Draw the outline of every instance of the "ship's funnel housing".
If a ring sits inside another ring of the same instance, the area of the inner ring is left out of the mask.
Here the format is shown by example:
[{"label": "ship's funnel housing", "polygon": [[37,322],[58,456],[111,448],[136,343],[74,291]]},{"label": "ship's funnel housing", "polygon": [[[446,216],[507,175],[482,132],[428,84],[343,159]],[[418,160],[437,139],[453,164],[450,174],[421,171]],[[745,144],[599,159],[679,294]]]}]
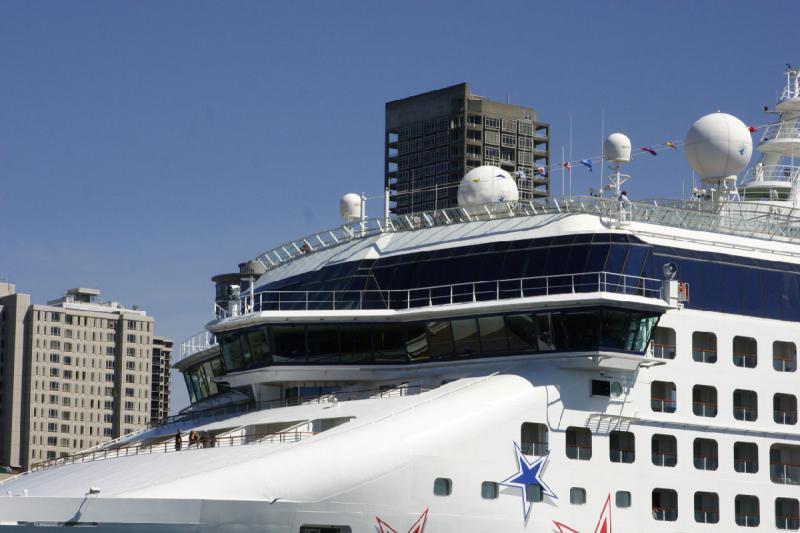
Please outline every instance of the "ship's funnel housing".
[{"label": "ship's funnel housing", "polygon": [[362,217],[364,207],[361,195],[354,193],[348,193],[343,196],[340,201],[340,215],[345,223],[350,223],[361,219]]},{"label": "ship's funnel housing", "polygon": [[615,163],[628,163],[631,159],[631,141],[627,136],[621,133],[612,133],[605,139],[603,147],[603,157],[608,161]]},{"label": "ship's funnel housing", "polygon": [[517,185],[513,177],[506,171],[498,167],[486,165],[471,169],[462,179],[458,187],[457,196],[458,205],[462,207],[503,202],[515,202],[519,200],[519,193]]},{"label": "ship's funnel housing", "polygon": [[735,177],[749,162],[752,152],[752,137],[747,127],[740,119],[725,113],[718,112],[702,116],[690,127],[685,139],[685,152],[688,162],[706,183],[722,183]]}]

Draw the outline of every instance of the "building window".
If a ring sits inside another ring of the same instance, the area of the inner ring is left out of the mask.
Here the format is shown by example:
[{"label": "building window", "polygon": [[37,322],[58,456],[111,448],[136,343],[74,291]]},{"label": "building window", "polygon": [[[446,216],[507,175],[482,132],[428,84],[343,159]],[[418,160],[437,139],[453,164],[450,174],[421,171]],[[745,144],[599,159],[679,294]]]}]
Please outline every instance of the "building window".
[{"label": "building window", "polygon": [[749,390],[736,389],[733,394],[733,413],[735,419],[745,421],[754,421],[758,418],[757,397],[756,392]]},{"label": "building window", "polygon": [[735,366],[746,368],[755,368],[757,364],[757,342],[754,338],[748,337],[736,336],[733,340],[733,360]]},{"label": "building window", "polygon": [[493,117],[486,116],[484,119],[484,126],[486,129],[499,130],[501,125],[501,119]]},{"label": "building window", "polygon": [[434,482],[434,486],[433,491],[435,496],[449,496],[452,492],[452,480],[447,478],[436,478]]},{"label": "building window", "polygon": [[653,334],[653,342],[652,349],[653,357],[661,359],[674,359],[676,354],[676,337],[675,330],[671,328],[661,327],[655,327]]},{"label": "building window", "polygon": [[719,498],[717,493],[705,492],[695,492],[694,497],[694,510],[695,522],[700,523],[716,524],[719,520]]},{"label": "building window", "polygon": [[651,407],[653,411],[657,412],[674,413],[676,409],[676,386],[674,382],[653,381],[651,384]]},{"label": "building window", "polygon": [[778,393],[775,394],[773,399],[774,421],[777,423],[782,424],[793,425],[797,423],[797,399],[795,395]]},{"label": "building window", "polygon": [[584,488],[576,487],[572,487],[570,490],[570,503],[574,505],[582,505],[586,503],[586,491]]},{"label": "building window", "polygon": [[752,474],[757,473],[759,469],[758,452],[757,444],[749,442],[736,442],[734,445],[734,468],[735,472]]},{"label": "building window", "polygon": [[701,385],[695,385],[693,389],[693,412],[696,416],[709,417],[717,417],[717,389],[711,386]]},{"label": "building window", "polygon": [[692,338],[693,361],[712,364],[717,362],[717,343],[715,334],[708,332],[694,332]]},{"label": "building window", "polygon": [[658,521],[676,521],[678,516],[678,500],[676,490],[661,488],[655,488],[652,493],[652,514],[654,519]]},{"label": "building window", "polygon": [[481,486],[481,497],[484,499],[488,499],[492,500],[498,498],[499,488],[498,483],[489,481],[484,481]]},{"label": "building window", "polygon": [[714,471],[718,469],[718,445],[716,441],[712,439],[698,438],[694,440],[693,449],[693,455],[694,465],[696,469]]},{"label": "building window", "polygon": [[677,442],[675,437],[671,435],[656,434],[652,436],[651,444],[652,448],[652,461],[654,465],[665,467],[674,467],[677,462]]},{"label": "building window", "polygon": [[578,460],[587,460],[591,459],[592,453],[592,439],[590,429],[581,427],[568,427],[566,431],[566,454],[568,458]]},{"label": "building window", "polygon": [[631,505],[631,493],[628,491],[617,491],[615,495],[615,503],[618,508],[629,508]]},{"label": "building window", "polygon": [[757,527],[760,523],[760,516],[759,501],[756,496],[748,495],[737,495],[735,499],[735,519],[737,525],[747,527]]},{"label": "building window", "polygon": [[776,371],[785,372],[795,372],[797,367],[796,345],[792,342],[776,341],[773,344],[773,367]]},{"label": "building window", "polygon": [[784,484],[800,485],[800,446],[784,444],[773,444],[770,449],[770,478],[773,483]]},{"label": "building window", "polygon": [[635,438],[634,433],[622,431],[611,431],[609,436],[610,442],[610,461],[617,463],[633,463],[635,460]]},{"label": "building window", "polygon": [[544,424],[527,422],[522,424],[521,431],[521,449],[522,453],[528,455],[543,456],[547,454],[548,450],[548,429]]},{"label": "building window", "polygon": [[789,498],[776,498],[775,503],[775,516],[776,528],[782,530],[796,530],[800,529],[800,503],[797,499]]}]

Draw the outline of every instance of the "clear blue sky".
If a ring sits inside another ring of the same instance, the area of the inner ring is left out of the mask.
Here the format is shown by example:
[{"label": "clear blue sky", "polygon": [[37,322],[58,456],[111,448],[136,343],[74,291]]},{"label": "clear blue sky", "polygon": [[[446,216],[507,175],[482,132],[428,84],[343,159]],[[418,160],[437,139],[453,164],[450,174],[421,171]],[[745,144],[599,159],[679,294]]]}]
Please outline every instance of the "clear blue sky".
[{"label": "clear blue sky", "polygon": [[[157,318],[157,333],[179,341],[200,330],[212,314],[212,275],[235,270],[236,265],[272,245],[337,224],[338,198],[350,190],[379,194],[382,187],[384,102],[467,80],[478,95],[533,106],[552,127],[554,161],[567,141],[572,116],[574,159],[600,154],[601,110],[605,110],[606,131],[621,130],[632,136],[634,147],[682,138],[692,122],[705,113],[723,109],[750,123],[765,123],[761,107],[774,102],[786,61],[800,64],[796,25],[800,17],[799,1],[537,2],[420,1],[398,2],[8,1],[0,0],[0,273],[39,303],[58,296],[69,286],[97,286],[110,299],[141,306]],[[692,176],[681,152],[637,159],[629,168],[635,177],[628,188],[631,197],[677,195]],[[577,168],[573,176],[573,193],[584,193],[597,177]],[[182,383],[174,402],[180,408],[186,401]]]}]

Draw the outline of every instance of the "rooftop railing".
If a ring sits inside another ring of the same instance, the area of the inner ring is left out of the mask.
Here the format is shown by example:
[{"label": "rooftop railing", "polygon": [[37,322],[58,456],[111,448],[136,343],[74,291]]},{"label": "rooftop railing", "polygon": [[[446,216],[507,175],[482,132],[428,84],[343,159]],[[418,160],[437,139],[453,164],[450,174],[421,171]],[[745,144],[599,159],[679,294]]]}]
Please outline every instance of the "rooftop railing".
[{"label": "rooftop railing", "polygon": [[786,165],[769,165],[765,166],[756,166],[749,169],[744,176],[741,182],[741,186],[745,187],[759,184],[764,182],[781,183],[791,186],[800,176],[800,166]]},{"label": "rooftop railing", "polygon": [[217,341],[215,335],[207,331],[203,331],[194,335],[180,345],[179,351],[177,355],[176,362],[181,360],[188,356],[205,350],[213,346],[217,345]]},{"label": "rooftop railing", "polygon": [[767,127],[764,132],[762,137],[761,142],[765,142],[777,140],[793,140],[800,141],[800,128],[796,125],[795,121],[781,121]]}]

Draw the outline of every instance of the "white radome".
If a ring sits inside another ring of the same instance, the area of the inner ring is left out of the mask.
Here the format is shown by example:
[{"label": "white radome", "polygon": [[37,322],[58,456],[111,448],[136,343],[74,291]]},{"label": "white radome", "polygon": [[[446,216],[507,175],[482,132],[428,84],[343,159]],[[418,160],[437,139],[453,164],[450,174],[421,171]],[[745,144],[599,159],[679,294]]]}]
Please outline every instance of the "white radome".
[{"label": "white radome", "polygon": [[502,202],[514,202],[519,200],[519,193],[517,185],[513,177],[506,171],[498,167],[486,165],[470,170],[462,179],[457,190],[457,199],[459,207]]},{"label": "white radome", "polygon": [[353,222],[361,219],[362,209],[362,200],[361,195],[354,193],[348,193],[343,196],[340,201],[340,217],[347,223]]},{"label": "white radome", "polygon": [[725,178],[737,175],[748,163],[752,154],[752,137],[746,125],[736,117],[725,113],[718,112],[703,116],[692,125],[685,138],[685,154],[689,163],[702,178]]},{"label": "white radome", "polygon": [[627,136],[621,133],[612,133],[605,139],[603,149],[603,155],[606,160],[617,163],[626,163],[631,161],[631,141]]}]

